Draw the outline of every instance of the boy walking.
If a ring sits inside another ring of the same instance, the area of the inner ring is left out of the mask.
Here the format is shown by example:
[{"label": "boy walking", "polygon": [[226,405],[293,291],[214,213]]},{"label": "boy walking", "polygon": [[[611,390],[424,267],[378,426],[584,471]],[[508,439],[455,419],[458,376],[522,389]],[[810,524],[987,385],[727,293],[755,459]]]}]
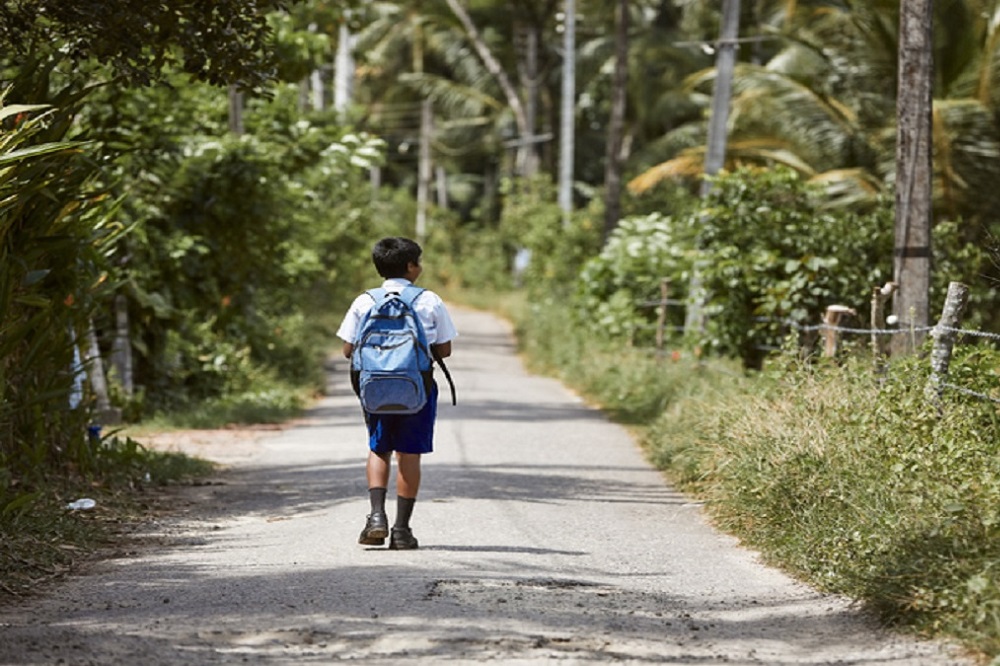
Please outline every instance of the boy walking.
[{"label": "boy walking", "polygon": [[[369,436],[369,453],[366,466],[370,511],[359,539],[361,545],[382,545],[389,536],[389,548],[394,550],[415,549],[419,546],[409,524],[421,481],[421,455],[432,452],[438,392],[436,383],[432,383],[426,403],[420,411],[412,414],[379,414],[364,412]],[[373,248],[372,259],[378,273],[384,280],[382,288],[391,293],[400,293],[415,282],[422,272],[420,261],[422,251],[419,245],[410,239],[396,237],[379,240]],[[424,289],[413,301],[413,309],[423,328],[428,345],[436,359],[451,356],[452,342],[457,333],[446,307],[438,295]],[[376,303],[372,295],[365,291],[354,300],[336,334],[344,341],[343,352],[348,359],[353,355],[362,321]],[[397,507],[395,521],[390,531],[385,507],[393,452],[397,461]]]}]

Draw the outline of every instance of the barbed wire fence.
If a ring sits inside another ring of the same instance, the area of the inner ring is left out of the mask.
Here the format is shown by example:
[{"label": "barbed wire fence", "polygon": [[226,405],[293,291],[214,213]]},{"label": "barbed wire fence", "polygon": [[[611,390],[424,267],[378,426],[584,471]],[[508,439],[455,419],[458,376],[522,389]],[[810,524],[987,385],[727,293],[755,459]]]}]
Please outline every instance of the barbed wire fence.
[{"label": "barbed wire fence", "polygon": [[[778,321],[790,331],[821,337],[823,341],[823,356],[835,357],[840,349],[842,338],[849,335],[868,336],[877,374],[884,372],[887,361],[889,343],[893,337],[904,335],[914,337],[928,335],[934,340],[930,354],[931,374],[925,392],[928,399],[940,409],[942,394],[947,390],[1000,405],[1000,398],[949,381],[951,360],[955,346],[973,341],[983,341],[1000,348],[1000,334],[961,327],[961,317],[968,300],[968,287],[958,282],[951,282],[938,324],[931,326],[894,327],[886,323],[884,307],[896,288],[892,283],[874,288],[872,298],[871,328],[845,326],[841,322],[849,317],[858,318],[858,314],[852,309],[839,305],[829,305],[820,324],[805,324],[792,320]],[[669,297],[669,281],[663,279],[660,286],[660,299],[637,301],[636,306],[642,308],[656,308],[657,319],[655,324],[633,326],[633,330],[655,330],[655,353],[662,355],[669,333],[687,334],[686,326],[668,324],[667,309],[673,307],[688,307],[687,301]],[[778,347],[760,347],[765,351],[778,351]]]}]

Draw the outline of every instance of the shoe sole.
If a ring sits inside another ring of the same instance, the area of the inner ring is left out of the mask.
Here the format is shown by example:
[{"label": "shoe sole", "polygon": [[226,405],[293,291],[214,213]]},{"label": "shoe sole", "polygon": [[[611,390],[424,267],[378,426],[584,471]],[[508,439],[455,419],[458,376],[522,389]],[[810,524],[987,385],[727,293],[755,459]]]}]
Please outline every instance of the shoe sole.
[{"label": "shoe sole", "polygon": [[366,545],[383,545],[389,534],[388,528],[380,528],[376,527],[371,529],[366,528],[361,534],[359,538],[359,544]]},{"label": "shoe sole", "polygon": [[[389,527],[384,515],[373,513],[368,518],[369,522],[362,531],[359,537],[358,543],[362,545],[384,545],[386,537],[389,537]],[[381,517],[381,521],[371,521],[375,517]]]},{"label": "shoe sole", "polygon": [[389,550],[413,550],[418,549],[418,540],[414,537],[410,536],[410,539],[402,539],[398,540],[394,537],[390,539],[389,546]]}]

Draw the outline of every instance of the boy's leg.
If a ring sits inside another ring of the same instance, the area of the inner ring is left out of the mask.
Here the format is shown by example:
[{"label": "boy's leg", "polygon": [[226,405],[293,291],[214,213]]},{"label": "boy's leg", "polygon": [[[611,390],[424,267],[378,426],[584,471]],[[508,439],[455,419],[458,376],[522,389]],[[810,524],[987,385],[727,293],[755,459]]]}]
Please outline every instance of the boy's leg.
[{"label": "boy's leg", "polygon": [[415,499],[418,493],[421,479],[421,454],[397,452],[397,459],[398,466],[397,475],[397,494],[402,497],[406,497]]},{"label": "boy's leg", "polygon": [[390,474],[391,460],[389,453],[381,454],[377,454],[370,450],[366,467],[366,473],[368,488],[387,488]]},{"label": "boy's leg", "polygon": [[380,454],[370,451],[366,467],[366,473],[371,511],[366,520],[366,524],[359,538],[359,543],[363,545],[382,545],[388,533],[388,521],[385,511],[385,502],[390,471],[391,461],[390,454]]},{"label": "boy's leg", "polygon": [[409,523],[419,489],[421,477],[421,454],[397,452],[397,512],[389,545],[390,549],[414,549],[418,547],[417,539],[412,535]]}]

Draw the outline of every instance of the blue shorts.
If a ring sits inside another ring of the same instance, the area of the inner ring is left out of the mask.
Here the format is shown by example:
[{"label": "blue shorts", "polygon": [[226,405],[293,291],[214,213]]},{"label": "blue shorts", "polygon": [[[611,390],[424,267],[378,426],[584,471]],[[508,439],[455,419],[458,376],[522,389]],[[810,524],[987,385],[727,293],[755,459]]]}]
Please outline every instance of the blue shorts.
[{"label": "blue shorts", "polygon": [[438,392],[436,384],[434,384],[423,409],[415,414],[372,414],[364,412],[369,435],[369,449],[376,454],[385,454],[393,451],[417,454],[431,453],[433,449],[433,433],[436,415]]}]

